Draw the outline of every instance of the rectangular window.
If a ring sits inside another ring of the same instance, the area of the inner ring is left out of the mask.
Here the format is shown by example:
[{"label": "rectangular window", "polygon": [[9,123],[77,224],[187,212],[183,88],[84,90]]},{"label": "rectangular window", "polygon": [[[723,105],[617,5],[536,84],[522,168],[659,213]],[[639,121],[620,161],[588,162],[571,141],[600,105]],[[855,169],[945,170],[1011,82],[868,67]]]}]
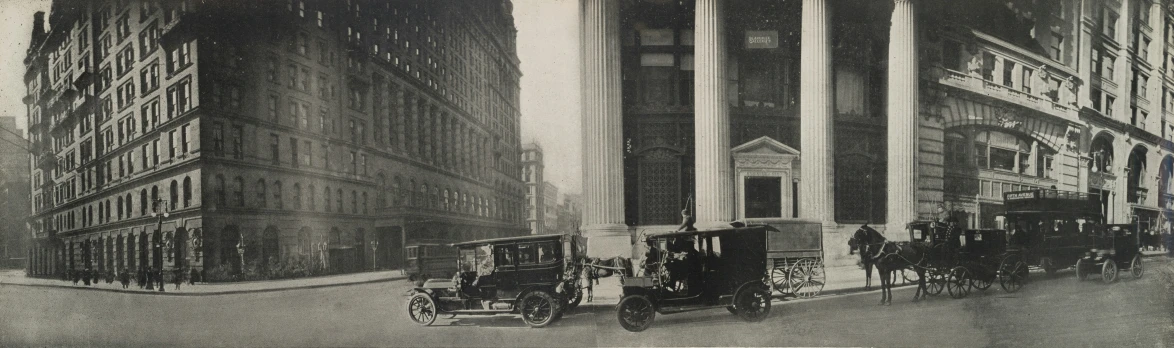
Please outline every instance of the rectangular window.
[{"label": "rectangular window", "polygon": [[243,128],[240,126],[232,126],[232,146],[233,158],[239,160],[244,159],[243,148]]},{"label": "rectangular window", "polygon": [[277,112],[278,104],[278,96],[272,94],[267,97],[267,106],[270,118],[271,121],[276,122],[278,121],[278,110]]},{"label": "rectangular window", "polygon": [[152,163],[153,166],[158,166],[159,162],[159,139],[156,139],[152,141],[152,154],[153,158]]},{"label": "rectangular window", "polygon": [[181,126],[179,137],[180,135],[181,154],[185,154],[189,152],[189,142],[188,140],[189,124],[185,124]]},{"label": "rectangular window", "polygon": [[212,132],[213,154],[216,156],[224,156],[224,134],[223,123],[219,122],[213,122],[212,128]]},{"label": "rectangular window", "polygon": [[184,42],[168,53],[168,71],[173,73],[186,67],[191,64],[190,49],[190,42]]},{"label": "rectangular window", "polygon": [[357,156],[356,152],[352,151],[351,151],[349,155],[350,155],[350,173],[353,174],[358,174],[358,167]]},{"label": "rectangular window", "polygon": [[169,138],[169,159],[176,157],[177,153],[176,152],[176,147],[178,144],[177,134],[175,130],[171,130],[168,134]]},{"label": "rectangular window", "polygon": [[291,166],[295,168],[299,167],[298,141],[296,138],[291,137],[289,140],[290,147],[291,161]]},{"label": "rectangular window", "polygon": [[279,136],[275,133],[271,133],[270,136],[271,139],[270,144],[270,148],[272,163],[274,165],[280,165],[279,140]]},{"label": "rectangular window", "polygon": [[308,166],[312,166],[312,142],[306,139],[303,143],[304,153],[302,156],[303,165]]},{"label": "rectangular window", "polygon": [[1051,48],[1052,58],[1057,61],[1061,61],[1063,52],[1062,50],[1064,37],[1060,34],[1056,32],[1052,32]]},{"label": "rectangular window", "polygon": [[1014,88],[1013,84],[1013,79],[1014,73],[1015,63],[1004,59],[1003,72],[1003,85],[1009,88]]},{"label": "rectangular window", "polygon": [[141,159],[145,169],[148,164],[148,146],[149,145],[145,144],[141,146]]},{"label": "rectangular window", "polygon": [[1021,82],[1022,86],[1021,90],[1026,93],[1030,94],[1032,92],[1031,83],[1034,70],[1030,68],[1023,67],[1022,72],[1022,77]]},{"label": "rectangular window", "polygon": [[188,111],[192,108],[191,91],[191,79],[186,79],[168,88],[168,115],[169,119],[180,115]]},{"label": "rectangular window", "polygon": [[367,177],[368,173],[367,157],[365,154],[361,154],[360,157],[362,169],[362,175]]}]

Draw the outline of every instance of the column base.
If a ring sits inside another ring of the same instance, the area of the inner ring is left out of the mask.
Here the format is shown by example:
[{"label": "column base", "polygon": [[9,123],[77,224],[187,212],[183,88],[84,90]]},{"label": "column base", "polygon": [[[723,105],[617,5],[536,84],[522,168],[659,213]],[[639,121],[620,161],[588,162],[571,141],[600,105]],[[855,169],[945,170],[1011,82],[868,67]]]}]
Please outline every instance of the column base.
[{"label": "column base", "polygon": [[618,256],[629,258],[633,257],[631,234],[629,227],[622,224],[600,224],[582,227],[583,235],[588,239],[587,252],[589,257],[608,258]]}]

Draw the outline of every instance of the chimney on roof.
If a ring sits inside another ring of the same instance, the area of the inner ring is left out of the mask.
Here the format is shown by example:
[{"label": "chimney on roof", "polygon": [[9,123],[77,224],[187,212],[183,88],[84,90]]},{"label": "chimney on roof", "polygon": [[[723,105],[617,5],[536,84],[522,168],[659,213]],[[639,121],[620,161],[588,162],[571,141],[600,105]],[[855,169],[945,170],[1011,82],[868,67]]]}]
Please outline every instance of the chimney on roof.
[{"label": "chimney on roof", "polygon": [[37,11],[34,15],[33,29],[31,35],[31,42],[30,47],[35,47],[39,45],[44,39],[46,35],[45,26],[45,18],[44,20],[45,13],[42,11]]}]

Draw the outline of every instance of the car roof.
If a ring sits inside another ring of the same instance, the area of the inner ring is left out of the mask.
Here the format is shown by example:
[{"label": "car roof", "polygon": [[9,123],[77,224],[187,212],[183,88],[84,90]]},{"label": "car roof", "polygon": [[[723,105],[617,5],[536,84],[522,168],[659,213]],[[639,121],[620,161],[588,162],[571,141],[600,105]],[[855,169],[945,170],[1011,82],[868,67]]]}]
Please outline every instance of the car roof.
[{"label": "car roof", "polygon": [[752,225],[754,226],[712,229],[689,231],[671,232],[655,233],[646,235],[649,238],[659,238],[680,237],[704,235],[712,235],[729,234],[756,231],[765,231],[771,227],[762,225]]},{"label": "car roof", "polygon": [[531,235],[511,237],[506,237],[486,239],[453,243],[452,246],[458,246],[456,247],[485,244],[493,244],[509,242],[532,241],[559,240],[564,236],[561,234],[546,234],[542,235]]}]

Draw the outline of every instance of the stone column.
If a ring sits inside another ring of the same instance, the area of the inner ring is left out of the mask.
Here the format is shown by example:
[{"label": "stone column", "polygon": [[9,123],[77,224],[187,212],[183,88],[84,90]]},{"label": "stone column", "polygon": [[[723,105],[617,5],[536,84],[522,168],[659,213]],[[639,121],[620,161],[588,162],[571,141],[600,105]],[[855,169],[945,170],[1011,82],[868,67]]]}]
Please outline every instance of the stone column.
[{"label": "stone column", "polygon": [[620,43],[619,0],[580,0],[581,41],[581,81],[583,176],[583,233],[588,239],[588,254],[594,257],[606,257],[617,256],[632,257],[630,232],[625,223],[623,171]]},{"label": "stone column", "polygon": [[715,228],[726,227],[733,218],[732,173],[729,132],[730,124],[726,74],[725,0],[697,0],[695,16],[695,99],[695,113],[696,209],[697,227],[702,228],[711,227]]},{"label": "stone column", "polygon": [[887,152],[888,156],[887,173],[888,187],[887,202],[887,231],[890,236],[901,236],[906,224],[917,218],[917,202],[916,194],[917,160],[916,156],[919,124],[918,83],[918,64],[917,60],[915,10],[913,0],[894,0],[894,7],[891,20],[888,62],[888,110],[887,114],[888,140]]},{"label": "stone column", "polygon": [[833,166],[834,137],[833,130],[833,108],[831,32],[830,25],[831,14],[827,0],[804,0],[802,4],[802,19],[800,65],[801,72],[800,111],[801,173],[799,214],[803,218],[821,221],[825,225],[834,225],[833,192],[834,179]]}]

